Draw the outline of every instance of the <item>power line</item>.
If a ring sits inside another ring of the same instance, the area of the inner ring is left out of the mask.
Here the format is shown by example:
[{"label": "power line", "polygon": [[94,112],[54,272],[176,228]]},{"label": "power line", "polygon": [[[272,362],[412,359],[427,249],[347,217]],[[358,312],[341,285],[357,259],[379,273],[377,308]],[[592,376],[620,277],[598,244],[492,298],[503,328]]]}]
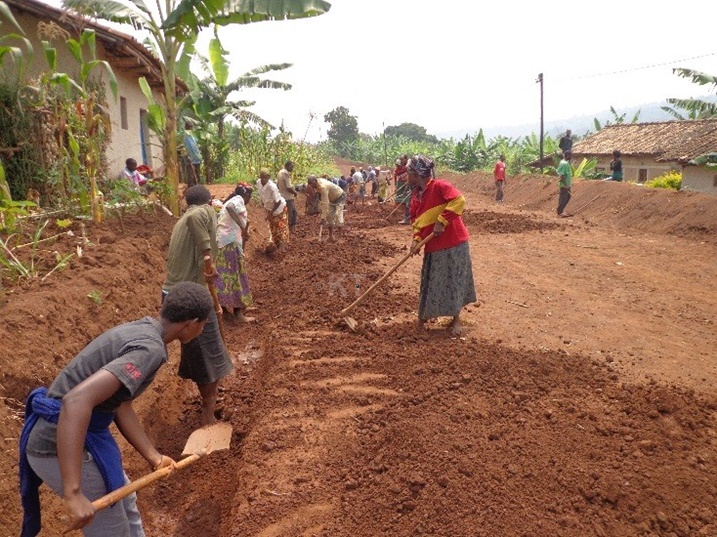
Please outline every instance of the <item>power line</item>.
[{"label": "power line", "polygon": [[717,55],[717,52],[713,52],[705,54],[661,63],[659,63],[637,67],[630,68],[616,71],[600,73],[568,78],[554,79],[551,81],[558,82],[572,81],[611,76],[633,72],[671,65],[698,59],[701,59]]}]

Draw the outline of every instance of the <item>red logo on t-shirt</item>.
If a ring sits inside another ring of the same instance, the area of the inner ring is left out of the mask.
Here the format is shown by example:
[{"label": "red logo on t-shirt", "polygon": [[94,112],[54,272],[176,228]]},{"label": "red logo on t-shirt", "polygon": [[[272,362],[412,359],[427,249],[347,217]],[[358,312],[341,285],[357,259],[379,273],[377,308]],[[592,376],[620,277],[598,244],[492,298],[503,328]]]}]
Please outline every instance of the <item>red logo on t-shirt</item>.
[{"label": "red logo on t-shirt", "polygon": [[125,363],[125,370],[127,374],[135,380],[141,379],[142,375],[142,374],[140,370],[135,365],[131,363],[127,363],[126,365]]}]

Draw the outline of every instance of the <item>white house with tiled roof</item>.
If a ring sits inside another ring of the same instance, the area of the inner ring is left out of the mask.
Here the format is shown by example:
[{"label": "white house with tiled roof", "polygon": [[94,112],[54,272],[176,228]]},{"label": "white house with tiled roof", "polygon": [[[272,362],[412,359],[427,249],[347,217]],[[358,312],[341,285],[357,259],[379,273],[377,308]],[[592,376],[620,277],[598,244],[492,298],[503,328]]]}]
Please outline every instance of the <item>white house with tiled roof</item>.
[{"label": "white house with tiled roof", "polygon": [[717,119],[672,121],[649,123],[636,123],[611,125],[575,143],[572,150],[574,161],[595,158],[598,162],[597,166],[598,170],[608,171],[613,150],[619,150],[622,156],[624,180],[643,183],[672,170],[681,171],[683,179],[682,185],[684,189],[707,192],[717,194],[717,167],[695,164],[693,159],[710,154],[717,153]]},{"label": "white house with tiled roof", "polygon": [[[39,75],[46,67],[43,56],[41,41],[41,23],[53,22],[76,40],[85,28],[94,30],[96,34],[98,58],[108,61],[112,68],[118,83],[118,100],[113,99],[106,76],[102,74],[106,87],[106,94],[112,128],[111,141],[107,149],[107,171],[110,176],[120,173],[125,165],[125,159],[133,158],[156,168],[161,166],[161,151],[158,139],[148,129],[146,117],[147,101],[138,85],[138,79],[143,75],[159,97],[162,88],[161,65],[148,48],[131,36],[86,18],[77,16],[37,0],[4,0],[34,48],[35,57],[30,69],[29,75]],[[57,50],[58,71],[72,74],[77,71],[77,64],[60,38],[51,42]],[[101,70],[95,70],[99,76]]]}]

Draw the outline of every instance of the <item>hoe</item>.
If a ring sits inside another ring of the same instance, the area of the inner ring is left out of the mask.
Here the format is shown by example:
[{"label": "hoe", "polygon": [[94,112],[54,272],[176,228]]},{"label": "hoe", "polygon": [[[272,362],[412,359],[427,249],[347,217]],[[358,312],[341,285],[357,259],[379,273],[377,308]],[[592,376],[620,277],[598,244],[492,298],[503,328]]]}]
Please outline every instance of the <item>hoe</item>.
[{"label": "hoe", "polygon": [[[355,332],[358,327],[358,321],[347,315],[359,304],[375,289],[394,272],[412,256],[412,252],[409,251],[403,258],[362,294],[351,304],[340,312],[341,317],[343,317],[345,322],[351,331]],[[432,233],[418,243],[415,250],[418,252],[425,244],[433,238],[434,234]]]}]

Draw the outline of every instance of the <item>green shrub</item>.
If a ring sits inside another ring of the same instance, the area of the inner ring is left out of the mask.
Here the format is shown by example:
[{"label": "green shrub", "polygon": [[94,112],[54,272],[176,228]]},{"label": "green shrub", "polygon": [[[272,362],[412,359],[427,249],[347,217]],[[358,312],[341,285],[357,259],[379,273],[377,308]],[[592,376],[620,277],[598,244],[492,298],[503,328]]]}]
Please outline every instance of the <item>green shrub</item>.
[{"label": "green shrub", "polygon": [[645,183],[645,186],[652,188],[656,188],[680,190],[682,183],[682,173],[672,170],[653,179]]}]

